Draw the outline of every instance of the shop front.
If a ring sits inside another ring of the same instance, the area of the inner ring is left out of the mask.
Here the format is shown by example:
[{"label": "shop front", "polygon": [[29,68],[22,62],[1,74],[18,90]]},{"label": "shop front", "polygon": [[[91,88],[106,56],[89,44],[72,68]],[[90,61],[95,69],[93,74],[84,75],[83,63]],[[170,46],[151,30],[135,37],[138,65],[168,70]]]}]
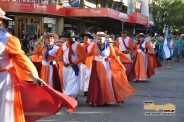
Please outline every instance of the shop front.
[{"label": "shop front", "polygon": [[[20,2],[4,1],[0,1],[0,7],[7,13],[8,17],[12,18],[13,20],[6,23],[10,32],[17,36],[19,38],[23,38],[27,33],[31,36],[35,36],[39,37],[45,32],[51,32],[56,33],[60,35],[64,30],[74,30],[80,34],[84,33],[84,32],[88,31],[92,33],[96,33],[98,31],[105,31],[108,33],[112,33],[116,34],[120,33],[121,29],[122,29],[120,16],[121,12],[108,8],[63,8],[65,7],[59,5],[47,4],[32,2]],[[139,28],[143,29],[147,29],[148,27],[148,17],[141,14],[137,12],[134,12],[127,16],[129,17],[125,20],[125,28],[129,30],[134,30],[130,33],[136,34],[135,33]]]},{"label": "shop front", "polygon": [[[36,3],[30,2],[19,2],[1,1],[0,4],[0,8],[1,8],[5,11],[6,11],[7,16],[13,19],[13,21],[10,21],[6,23],[7,26],[10,32],[16,36],[21,39],[26,35],[28,34],[30,36],[35,36],[39,37],[45,32],[61,33],[63,30],[64,20],[63,16],[65,15],[65,8],[64,8],[61,6],[49,4]],[[56,24],[60,25],[61,26],[56,26]]]}]

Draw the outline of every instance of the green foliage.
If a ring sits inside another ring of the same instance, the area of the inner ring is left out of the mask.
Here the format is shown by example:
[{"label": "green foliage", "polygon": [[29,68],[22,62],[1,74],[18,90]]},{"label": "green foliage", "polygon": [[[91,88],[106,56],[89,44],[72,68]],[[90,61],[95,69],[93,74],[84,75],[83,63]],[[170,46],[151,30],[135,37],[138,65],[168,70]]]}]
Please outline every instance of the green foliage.
[{"label": "green foliage", "polygon": [[[153,0],[152,4],[150,5],[150,9],[152,13],[154,22],[155,24],[155,28],[158,28],[158,30],[163,30],[163,29],[165,25],[170,26],[172,26],[174,28],[174,32],[184,32],[184,0]],[[158,32],[161,33],[163,32]]]}]

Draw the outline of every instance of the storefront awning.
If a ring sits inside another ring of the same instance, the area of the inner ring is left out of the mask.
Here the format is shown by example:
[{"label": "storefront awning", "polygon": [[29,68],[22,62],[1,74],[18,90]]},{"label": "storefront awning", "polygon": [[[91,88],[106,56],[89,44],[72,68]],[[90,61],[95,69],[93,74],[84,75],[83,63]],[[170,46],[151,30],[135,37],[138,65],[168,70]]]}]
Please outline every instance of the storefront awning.
[{"label": "storefront awning", "polygon": [[119,14],[120,12],[114,10],[109,8],[67,8],[66,11],[66,16],[71,17],[107,17],[115,19],[120,20]]},{"label": "storefront awning", "polygon": [[44,14],[48,14],[60,16],[65,16],[66,8],[65,8],[62,6],[50,4],[37,3],[31,2],[18,2],[4,1],[0,1],[0,9],[1,7],[4,11],[8,12],[12,12],[29,13],[33,13]]},{"label": "storefront awning", "polygon": [[134,13],[131,13],[125,21],[130,23],[139,24],[143,25],[148,26],[148,17],[144,15],[141,15],[143,14],[136,12],[132,12]]}]

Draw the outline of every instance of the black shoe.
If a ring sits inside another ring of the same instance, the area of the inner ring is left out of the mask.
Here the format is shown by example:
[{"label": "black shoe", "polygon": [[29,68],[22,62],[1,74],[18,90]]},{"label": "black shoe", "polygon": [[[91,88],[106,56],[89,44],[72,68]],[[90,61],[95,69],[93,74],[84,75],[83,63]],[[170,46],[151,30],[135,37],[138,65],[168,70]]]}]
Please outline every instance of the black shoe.
[{"label": "black shoe", "polygon": [[121,101],[122,105],[124,102],[125,101]]},{"label": "black shoe", "polygon": [[84,92],[83,96],[87,96],[88,94],[88,92]]}]

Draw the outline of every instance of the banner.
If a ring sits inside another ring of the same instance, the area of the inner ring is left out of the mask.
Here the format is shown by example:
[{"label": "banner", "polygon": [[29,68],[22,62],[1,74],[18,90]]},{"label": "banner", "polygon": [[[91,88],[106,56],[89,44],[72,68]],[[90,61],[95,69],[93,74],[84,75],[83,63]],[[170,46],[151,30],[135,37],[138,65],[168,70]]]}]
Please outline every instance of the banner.
[{"label": "banner", "polygon": [[115,19],[120,20],[119,13],[121,12],[112,9],[106,8],[67,8],[66,11],[66,16],[73,17],[107,17]]},{"label": "banner", "polygon": [[12,12],[29,13],[47,14],[55,15],[60,16],[65,16],[66,10],[67,9],[62,6],[50,4],[35,3],[33,2],[18,2],[4,1],[0,1],[0,9],[1,7],[4,11],[8,12]]}]

